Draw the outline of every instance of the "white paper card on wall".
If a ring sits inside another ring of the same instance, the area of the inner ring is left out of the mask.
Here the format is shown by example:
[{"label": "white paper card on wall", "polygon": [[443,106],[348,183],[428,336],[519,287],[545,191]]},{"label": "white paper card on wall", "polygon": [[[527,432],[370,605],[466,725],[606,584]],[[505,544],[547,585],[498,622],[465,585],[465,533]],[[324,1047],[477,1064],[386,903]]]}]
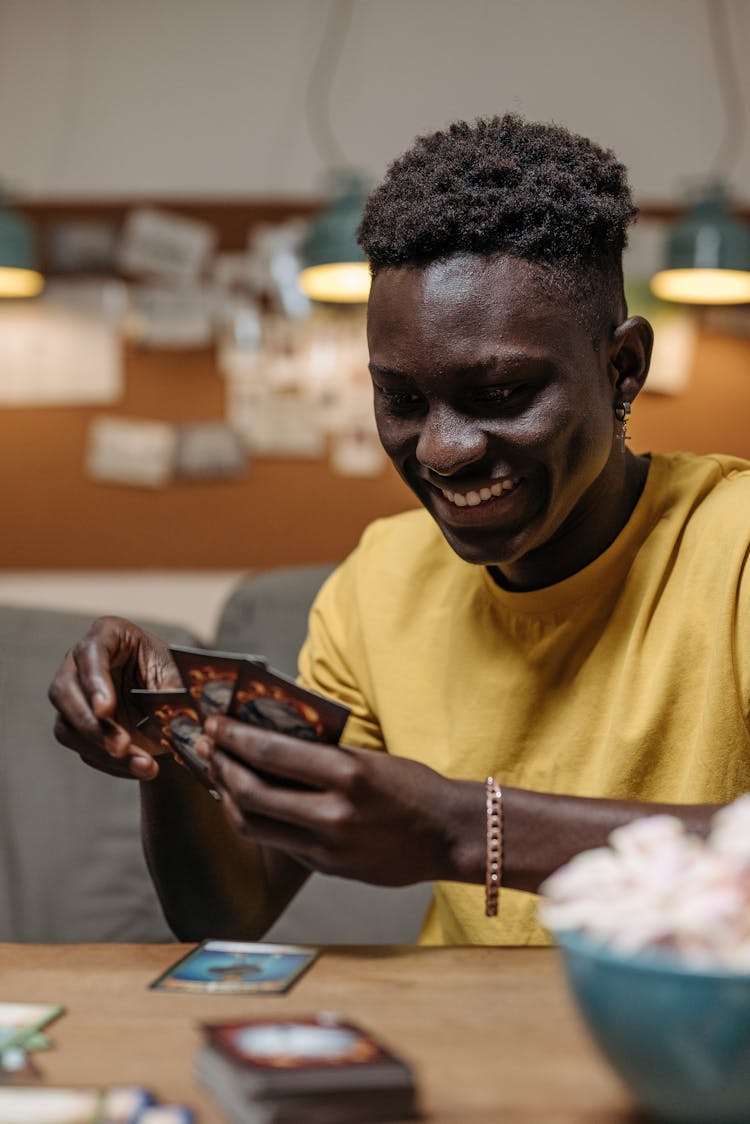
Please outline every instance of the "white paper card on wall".
[{"label": "white paper card on wall", "polygon": [[176,475],[193,479],[234,477],[242,473],[247,463],[247,453],[241,436],[230,427],[220,422],[198,422],[179,425],[176,460]]},{"label": "white paper card on wall", "polygon": [[378,437],[370,431],[354,430],[349,433],[341,433],[332,437],[330,452],[330,464],[333,471],[339,475],[361,477],[378,477],[383,470],[386,461],[384,451]]},{"label": "white paper card on wall", "polygon": [[260,456],[319,458],[325,454],[325,439],[318,424],[309,398],[303,394],[270,394],[263,387],[254,386],[245,380],[230,380],[228,384],[227,413],[229,424],[241,434],[251,452]]},{"label": "white paper card on wall", "polygon": [[647,391],[663,394],[677,395],[684,391],[688,384],[694,360],[697,332],[697,327],[689,312],[671,310],[653,317],[654,343],[649,373],[644,387]]},{"label": "white paper card on wall", "polygon": [[209,346],[213,339],[213,319],[214,303],[210,293],[197,287],[173,288],[140,285],[133,289],[129,334],[134,341],[146,347],[183,348],[199,348]]},{"label": "white paper card on wall", "polygon": [[139,276],[154,277],[184,282],[197,278],[205,267],[216,243],[217,233],[212,225],[195,219],[151,208],[139,208],[129,212],[123,228],[118,262],[123,271]]},{"label": "white paper card on wall", "polygon": [[123,393],[121,342],[115,327],[102,319],[47,305],[41,301],[37,303],[0,308],[0,406],[106,405],[117,402]]},{"label": "white paper card on wall", "polygon": [[170,480],[174,472],[176,458],[177,432],[175,427],[167,423],[146,419],[131,419],[105,415],[94,419],[89,429],[86,456],[86,468],[89,475],[97,481],[151,487],[163,486]]}]

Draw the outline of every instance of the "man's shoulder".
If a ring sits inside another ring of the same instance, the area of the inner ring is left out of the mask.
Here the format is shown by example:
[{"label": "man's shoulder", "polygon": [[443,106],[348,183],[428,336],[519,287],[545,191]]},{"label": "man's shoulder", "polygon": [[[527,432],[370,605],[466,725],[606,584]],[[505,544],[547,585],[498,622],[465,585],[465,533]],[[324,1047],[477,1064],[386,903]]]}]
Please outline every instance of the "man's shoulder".
[{"label": "man's shoulder", "polygon": [[416,551],[445,551],[452,553],[435,522],[424,508],[417,508],[374,520],[363,532],[358,549],[364,553],[385,554],[392,550],[400,551],[407,547]]},{"label": "man's shoulder", "polygon": [[678,453],[655,456],[659,475],[656,502],[656,508],[660,519],[672,524],[683,539],[683,544],[694,548],[698,542],[714,553],[750,542],[750,461],[729,455],[717,454],[704,455]]},{"label": "man's shoulder", "polygon": [[460,559],[451,548],[430,515],[424,509],[416,509],[375,520],[363,532],[359,544],[337,572],[337,585],[353,583],[361,595],[366,592],[368,600],[378,591],[388,591],[389,597],[397,596],[400,589],[404,594],[414,595],[428,585],[433,589],[435,584],[455,579],[457,572],[476,569]]},{"label": "man's shoulder", "polygon": [[[750,461],[727,454],[712,454],[673,453],[655,455],[654,459],[660,473],[660,491],[665,501],[670,504],[684,498],[697,509],[707,514],[717,508],[726,506],[731,508],[740,503],[742,497],[750,494]],[[746,521],[748,509],[740,506],[737,511],[738,517]]]}]

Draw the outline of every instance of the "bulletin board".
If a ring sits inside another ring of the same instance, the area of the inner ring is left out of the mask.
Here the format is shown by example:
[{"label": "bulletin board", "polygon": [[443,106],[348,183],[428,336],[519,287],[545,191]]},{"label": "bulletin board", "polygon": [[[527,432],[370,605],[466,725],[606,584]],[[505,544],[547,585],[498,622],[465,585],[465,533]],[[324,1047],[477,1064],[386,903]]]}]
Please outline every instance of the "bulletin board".
[{"label": "bulletin board", "polygon": [[[0,495],[3,542],[0,568],[11,569],[243,569],[341,560],[355,545],[364,527],[374,519],[414,506],[416,501],[389,464],[377,478],[346,478],[334,474],[326,461],[270,458],[251,460],[244,475],[230,481],[180,482],[158,490],[94,483],[85,476],[83,454],[87,429],[96,410],[90,407],[10,408],[0,409],[0,463],[5,484]],[[726,333],[699,323],[689,381],[680,395],[643,394],[634,405],[631,428],[634,451],[685,449],[700,452],[728,452],[750,459],[750,336],[741,329]],[[107,412],[179,422],[223,417],[225,388],[212,349],[150,350],[124,344],[125,393],[121,401]],[[154,205],[209,220],[218,227],[222,249],[242,248],[252,225],[315,212],[317,201],[252,202],[158,201]],[[34,223],[44,255],[45,234],[61,217],[120,219],[134,203],[130,201],[30,203],[21,208]]]}]

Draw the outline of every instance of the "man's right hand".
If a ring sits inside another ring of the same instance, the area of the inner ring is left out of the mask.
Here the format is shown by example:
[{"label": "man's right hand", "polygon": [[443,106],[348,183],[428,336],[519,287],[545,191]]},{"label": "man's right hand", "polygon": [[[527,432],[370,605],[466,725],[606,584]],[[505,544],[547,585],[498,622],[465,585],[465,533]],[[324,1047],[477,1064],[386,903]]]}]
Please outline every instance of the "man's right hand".
[{"label": "man's right hand", "polygon": [[49,689],[49,698],[58,713],[54,729],[55,736],[64,745],[74,750],[88,764],[109,774],[150,781],[158,775],[159,767],[148,747],[149,743],[134,732],[139,716],[131,709],[129,693],[132,687],[163,689],[183,686],[166,644],[123,618],[103,617],[95,621],[88,632],[66,655]]}]

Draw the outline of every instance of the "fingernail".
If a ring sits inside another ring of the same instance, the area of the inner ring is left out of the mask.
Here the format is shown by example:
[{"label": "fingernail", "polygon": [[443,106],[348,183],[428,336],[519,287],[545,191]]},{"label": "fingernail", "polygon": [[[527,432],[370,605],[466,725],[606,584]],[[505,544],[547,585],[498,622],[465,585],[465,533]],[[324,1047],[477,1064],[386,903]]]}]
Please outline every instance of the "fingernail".
[{"label": "fingernail", "polygon": [[139,776],[143,779],[149,779],[153,772],[154,761],[152,757],[140,755],[132,755],[129,762],[131,771],[135,775]]},{"label": "fingernail", "polygon": [[212,744],[208,737],[203,736],[199,736],[196,740],[194,747],[196,754],[204,760],[210,761],[212,756]]}]

